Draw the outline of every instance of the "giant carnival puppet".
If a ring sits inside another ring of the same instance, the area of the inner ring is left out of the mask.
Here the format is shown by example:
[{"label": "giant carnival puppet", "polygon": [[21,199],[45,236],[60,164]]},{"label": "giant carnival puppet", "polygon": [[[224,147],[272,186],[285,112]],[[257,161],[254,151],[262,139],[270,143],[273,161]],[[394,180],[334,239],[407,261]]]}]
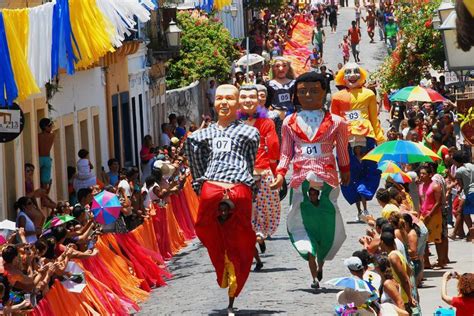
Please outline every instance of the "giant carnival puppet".
[{"label": "giant carnival puppet", "polygon": [[[263,97],[261,93],[266,93],[264,86],[258,85],[245,85],[240,88],[239,102],[240,104],[239,116],[246,124],[257,128],[260,134],[260,143],[256,157],[253,174],[258,186],[258,192],[254,200],[253,205],[252,223],[257,236],[257,242],[262,253],[266,251],[265,239],[275,233],[278,227],[280,220],[280,205],[279,192],[276,190],[271,190],[270,186],[274,179],[274,173],[276,169],[276,163],[280,155],[280,146],[274,123],[271,119],[267,118],[267,112],[264,106],[260,106],[259,98]],[[263,264],[256,250],[255,256],[257,261],[255,271],[262,270]]]},{"label": "giant carnival puppet", "polygon": [[[309,72],[297,77],[295,84],[295,104],[300,104],[302,110],[289,116],[284,120],[282,128],[282,140],[280,160],[277,170],[277,177],[271,188],[280,188],[291,163],[293,164],[293,174],[290,184],[291,190],[290,211],[287,218],[287,228],[291,242],[301,257],[308,261],[312,279],[311,288],[319,288],[319,282],[323,276],[323,266],[326,260],[331,260],[339,250],[346,237],[342,218],[337,203],[340,182],[345,185],[349,184],[350,176],[350,160],[348,152],[348,131],[347,124],[344,119],[327,111],[323,107],[327,89],[325,77],[315,72]],[[338,158],[338,163],[333,153],[335,147]],[[340,172],[341,180],[339,180],[337,168]]]},{"label": "giant carnival puppet", "polygon": [[[283,121],[287,115],[289,115],[297,111],[296,107],[293,103],[294,87],[294,72],[290,60],[282,56],[277,56],[272,59],[271,64],[271,69],[269,74],[270,80],[266,83],[267,91],[266,107],[269,109],[268,116],[274,121],[276,130],[281,145],[281,130]],[[287,193],[287,184],[285,180],[283,185],[279,192],[280,200],[283,200]]]},{"label": "giant carnival puppet", "polygon": [[335,84],[346,87],[332,95],[331,112],[344,118],[348,122],[349,138],[349,148],[351,171],[351,180],[349,185],[340,187],[343,195],[350,205],[356,203],[358,211],[356,221],[362,220],[364,216],[368,216],[367,205],[367,201],[372,199],[379,185],[380,179],[380,172],[377,168],[376,162],[361,159],[365,154],[376,146],[376,144],[385,141],[378,117],[378,110],[375,93],[371,90],[363,87],[367,79],[367,72],[356,63],[347,63],[341,71],[339,71],[335,79]]},{"label": "giant carnival puppet", "polygon": [[260,138],[258,130],[237,119],[237,112],[239,108],[239,91],[234,85],[221,85],[216,89],[215,106],[218,117],[217,122],[195,132],[186,139],[185,150],[190,163],[191,172],[194,180],[193,185],[195,190],[200,196],[200,200],[197,219],[195,225],[196,234],[208,251],[212,263],[216,271],[219,287],[228,288],[229,305],[228,306],[229,314],[232,314],[234,301],[241,291],[249,275],[255,251],[256,235],[252,227],[252,206],[253,196],[258,190],[253,176],[254,166]]},{"label": "giant carnival puppet", "polygon": [[275,123],[277,134],[281,136],[281,128],[284,118],[288,115],[296,111],[293,101],[294,87],[294,74],[289,60],[284,57],[279,56],[272,59],[271,64],[270,79],[266,84],[268,92],[267,96],[266,105],[269,109],[269,117],[273,119]]}]

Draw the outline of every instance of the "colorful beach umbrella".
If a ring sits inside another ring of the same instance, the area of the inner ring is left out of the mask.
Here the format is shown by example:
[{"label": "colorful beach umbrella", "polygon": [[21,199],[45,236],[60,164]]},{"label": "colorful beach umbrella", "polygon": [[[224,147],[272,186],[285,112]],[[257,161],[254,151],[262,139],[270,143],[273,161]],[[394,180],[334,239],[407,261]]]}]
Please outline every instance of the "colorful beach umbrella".
[{"label": "colorful beach umbrella", "polygon": [[440,94],[432,89],[419,86],[410,86],[403,88],[391,95],[389,99],[393,102],[395,101],[404,102],[442,102],[446,99]]},{"label": "colorful beach umbrella", "polygon": [[406,173],[402,171],[394,173],[382,173],[382,178],[386,179],[390,177],[392,180],[398,183],[410,183],[412,182],[412,178]]},{"label": "colorful beach umbrella", "polygon": [[60,216],[55,216],[50,220],[43,225],[43,229],[48,229],[50,228],[59,226],[69,222],[75,220],[75,217],[68,215],[58,215]]},{"label": "colorful beach umbrella", "polygon": [[419,143],[403,140],[395,140],[386,142],[378,146],[365,155],[362,159],[379,162],[388,160],[393,161],[399,164],[403,163],[407,164],[425,162],[437,161],[441,159],[436,153]]},{"label": "colorful beach umbrella", "polygon": [[395,173],[403,171],[401,169],[395,162],[386,160],[388,161],[383,161],[379,163],[377,168],[383,172],[381,173]]},{"label": "colorful beach umbrella", "polygon": [[353,277],[338,277],[340,278],[335,278],[325,282],[325,284],[331,285],[339,287],[349,288],[359,292],[366,292],[371,293],[376,289],[367,282],[365,280]]},{"label": "colorful beach umbrella", "polygon": [[107,191],[103,191],[98,194],[94,196],[91,209],[95,219],[99,223],[105,225],[115,222],[119,215],[122,208],[121,204],[117,196],[113,193]]}]

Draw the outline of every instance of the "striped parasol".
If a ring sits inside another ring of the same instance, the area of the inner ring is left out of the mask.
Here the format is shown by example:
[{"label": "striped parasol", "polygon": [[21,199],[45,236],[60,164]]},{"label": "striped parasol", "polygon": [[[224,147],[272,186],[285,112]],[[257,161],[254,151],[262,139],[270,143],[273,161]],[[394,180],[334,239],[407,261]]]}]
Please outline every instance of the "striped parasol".
[{"label": "striped parasol", "polygon": [[400,167],[394,162],[393,161],[385,160],[386,161],[382,161],[379,163],[377,168],[384,173],[395,173],[400,172],[402,171]]},{"label": "striped parasol", "polygon": [[395,101],[404,102],[442,102],[446,99],[440,94],[432,89],[419,86],[410,86],[403,88],[391,95],[389,99],[393,102]]},{"label": "striped parasol", "polygon": [[410,183],[412,182],[412,178],[406,173],[402,171],[394,173],[382,173],[382,178],[386,179],[390,177],[392,180],[398,183]]},{"label": "striped parasol", "polygon": [[400,164],[402,163],[406,164],[437,161],[441,159],[436,153],[419,143],[403,140],[395,140],[386,142],[375,148],[365,155],[362,159],[375,161],[378,162],[390,160]]}]

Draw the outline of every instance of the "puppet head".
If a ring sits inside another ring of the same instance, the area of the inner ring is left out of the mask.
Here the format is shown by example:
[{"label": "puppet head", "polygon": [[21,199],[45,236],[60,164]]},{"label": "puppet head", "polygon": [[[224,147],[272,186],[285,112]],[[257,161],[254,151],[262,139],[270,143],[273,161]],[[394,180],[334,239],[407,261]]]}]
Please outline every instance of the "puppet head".
[{"label": "puppet head", "polygon": [[259,106],[258,94],[258,90],[256,86],[254,85],[245,85],[240,88],[239,95],[239,103],[240,107],[239,112],[240,113],[252,116],[257,110],[258,104]]},{"label": "puppet head", "polygon": [[336,86],[337,85],[345,86],[349,89],[353,89],[362,87],[365,83],[367,78],[367,72],[356,63],[347,63],[338,73],[335,79]]},{"label": "puppet head", "polygon": [[258,92],[259,105],[263,107],[266,105],[267,97],[267,90],[266,86],[261,84],[256,84]]},{"label": "puppet head", "polygon": [[272,59],[271,64],[271,69],[269,75],[270,79],[283,79],[287,78],[290,79],[294,79],[294,75],[290,60],[286,59],[285,57],[277,56]]},{"label": "puppet head", "polygon": [[237,119],[237,111],[239,108],[239,91],[234,85],[225,84],[217,87],[216,91],[215,104],[215,108],[218,115],[218,121],[222,121],[233,120]]},{"label": "puppet head", "polygon": [[301,105],[302,110],[315,110],[322,109],[323,107],[327,89],[325,77],[319,73],[313,72],[308,72],[301,75],[297,78],[295,82],[295,86],[294,103]]}]

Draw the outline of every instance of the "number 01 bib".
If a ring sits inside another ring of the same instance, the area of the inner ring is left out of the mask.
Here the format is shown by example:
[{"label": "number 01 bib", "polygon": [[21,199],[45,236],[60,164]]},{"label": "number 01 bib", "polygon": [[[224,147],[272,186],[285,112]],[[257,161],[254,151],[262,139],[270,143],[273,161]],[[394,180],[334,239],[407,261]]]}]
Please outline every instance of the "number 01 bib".
[{"label": "number 01 bib", "polygon": [[304,156],[308,158],[315,158],[321,156],[322,152],[321,144],[319,143],[302,143],[301,146],[303,156]]}]

